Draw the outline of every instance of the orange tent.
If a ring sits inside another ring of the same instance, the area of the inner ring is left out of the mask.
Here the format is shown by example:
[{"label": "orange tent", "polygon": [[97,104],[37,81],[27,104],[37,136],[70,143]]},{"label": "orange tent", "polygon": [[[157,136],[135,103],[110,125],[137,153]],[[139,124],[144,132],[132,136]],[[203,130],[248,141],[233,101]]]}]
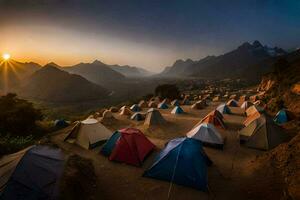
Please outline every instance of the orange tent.
[{"label": "orange tent", "polygon": [[262,115],[258,112],[255,112],[253,113],[247,117],[243,123],[246,127],[247,126],[252,122],[260,117]]},{"label": "orange tent", "polygon": [[207,115],[207,116],[203,118],[200,122],[201,123],[205,123],[212,124],[217,127],[223,128],[224,129],[226,128],[224,123],[222,119],[221,119],[215,115]]}]

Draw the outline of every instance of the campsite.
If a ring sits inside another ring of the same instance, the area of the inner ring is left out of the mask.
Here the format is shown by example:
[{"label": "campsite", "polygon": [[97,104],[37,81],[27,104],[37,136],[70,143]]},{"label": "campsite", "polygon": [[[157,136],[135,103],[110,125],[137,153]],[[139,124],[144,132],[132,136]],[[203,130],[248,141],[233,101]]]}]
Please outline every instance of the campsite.
[{"label": "campsite", "polygon": [[2,0],[0,7],[0,200],[201,200],[300,200],[300,14],[300,3],[296,1],[270,1],[182,0],[129,1],[125,0],[55,0],[51,1],[17,0]]}]

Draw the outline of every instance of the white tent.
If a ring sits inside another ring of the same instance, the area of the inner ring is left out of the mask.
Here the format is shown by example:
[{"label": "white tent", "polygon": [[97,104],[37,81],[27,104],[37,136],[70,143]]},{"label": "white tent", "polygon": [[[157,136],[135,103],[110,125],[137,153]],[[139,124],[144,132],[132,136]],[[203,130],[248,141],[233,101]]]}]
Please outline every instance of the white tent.
[{"label": "white tent", "polygon": [[200,124],[187,133],[187,137],[196,139],[201,141],[205,144],[208,144],[220,146],[222,147],[224,143],[224,139],[223,138],[214,126],[215,125],[205,123],[201,123],[203,124]]},{"label": "white tent", "polygon": [[89,118],[85,120],[77,123],[77,125],[71,130],[70,134],[66,137],[65,141],[72,139],[75,139],[75,143],[86,149],[90,149],[98,145],[100,143],[99,142],[107,140],[112,134],[113,133],[98,121],[99,120]]}]

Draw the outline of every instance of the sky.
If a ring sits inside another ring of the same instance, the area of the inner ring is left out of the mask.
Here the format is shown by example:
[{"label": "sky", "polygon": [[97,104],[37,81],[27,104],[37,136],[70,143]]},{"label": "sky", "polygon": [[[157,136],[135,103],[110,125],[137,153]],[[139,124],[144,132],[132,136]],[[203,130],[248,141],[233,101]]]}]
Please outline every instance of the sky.
[{"label": "sky", "polygon": [[114,64],[138,66],[156,72],[160,71],[166,66],[170,66],[178,59],[185,59],[190,58],[197,60],[209,55],[219,55],[232,50],[244,42],[258,40],[263,44],[281,47],[285,49],[291,49],[300,47],[300,0],[294,0],[211,0],[93,0],[0,0],[0,53],[8,52],[16,60],[27,62],[32,61],[37,62],[43,65],[49,62],[54,62],[63,66],[76,64],[82,62],[91,62],[97,59],[108,64]]}]

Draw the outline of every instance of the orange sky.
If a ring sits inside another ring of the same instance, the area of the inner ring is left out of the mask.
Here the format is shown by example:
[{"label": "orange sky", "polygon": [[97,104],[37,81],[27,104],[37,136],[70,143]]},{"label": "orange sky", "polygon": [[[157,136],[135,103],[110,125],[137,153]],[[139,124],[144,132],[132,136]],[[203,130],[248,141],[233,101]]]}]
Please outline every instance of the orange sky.
[{"label": "orange sky", "polygon": [[[97,59],[109,64],[117,64],[137,66],[149,69],[153,71],[160,71],[164,66],[171,65],[173,61],[170,64],[170,57],[174,57],[174,62],[177,58],[173,54],[173,52],[167,48],[148,45],[145,49],[145,45],[129,41],[125,41],[120,38],[115,38],[106,34],[98,35],[91,33],[90,34],[77,32],[72,32],[65,29],[60,29],[56,27],[31,25],[17,26],[10,25],[0,32],[0,38],[2,38],[2,42],[0,42],[0,47],[1,53],[9,53],[13,59],[24,62],[28,62],[32,61],[43,65],[50,62],[54,62],[60,65],[73,65],[82,62],[91,62]],[[159,60],[162,66],[157,66],[157,60]],[[163,51],[163,54],[157,54],[157,51]],[[140,66],[140,63],[146,63],[142,66]]]}]

